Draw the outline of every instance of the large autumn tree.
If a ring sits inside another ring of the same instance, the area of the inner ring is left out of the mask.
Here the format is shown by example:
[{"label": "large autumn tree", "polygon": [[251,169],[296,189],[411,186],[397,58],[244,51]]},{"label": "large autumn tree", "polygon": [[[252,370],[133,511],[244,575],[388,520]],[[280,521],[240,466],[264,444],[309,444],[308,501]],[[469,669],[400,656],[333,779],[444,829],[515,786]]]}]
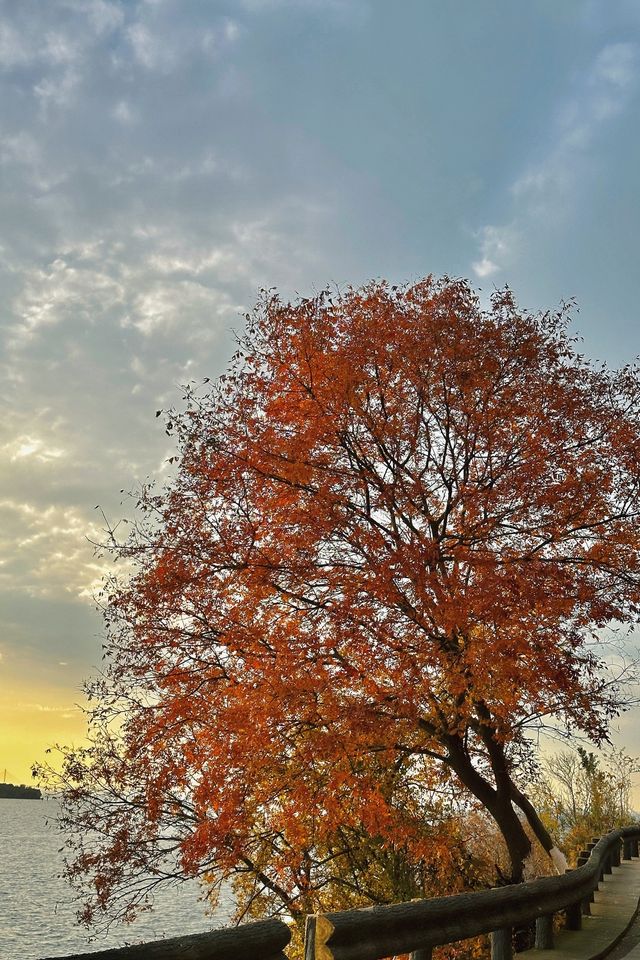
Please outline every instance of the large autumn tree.
[{"label": "large autumn tree", "polygon": [[[486,310],[465,281],[427,279],[402,289],[383,283],[288,304],[266,293],[253,313],[229,373],[202,393],[189,392],[186,409],[169,417],[178,444],[176,477],[165,489],[146,488],[140,493],[138,519],[127,542],[114,547],[131,572],[106,588],[106,672],[93,687],[93,745],[66,757],[67,817],[80,847],[70,873],[93,880],[97,904],[137,897],[144,872],[160,880],[185,873],[240,878],[239,898],[266,897],[291,913],[315,908],[324,890],[351,890],[360,902],[413,893],[398,880],[404,870],[471,869],[453,797],[488,811],[505,841],[511,881],[521,880],[534,834],[551,856],[562,859],[524,791],[528,727],[548,718],[601,743],[621,698],[602,670],[602,627],[636,622],[640,608],[640,377],[635,366],[614,373],[586,362],[568,333],[565,313],[534,315],[519,310],[508,290],[494,294]],[[83,850],[88,827],[96,832]]]}]

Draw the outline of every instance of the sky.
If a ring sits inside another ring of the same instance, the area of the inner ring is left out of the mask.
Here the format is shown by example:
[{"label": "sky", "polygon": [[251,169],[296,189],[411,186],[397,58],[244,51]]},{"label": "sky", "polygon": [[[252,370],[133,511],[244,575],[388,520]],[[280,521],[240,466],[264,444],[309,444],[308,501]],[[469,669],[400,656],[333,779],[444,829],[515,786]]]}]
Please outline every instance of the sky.
[{"label": "sky", "polygon": [[[583,353],[617,367],[640,354],[637,297],[640,221],[640,1],[623,0],[207,0],[0,0],[0,775],[21,783],[48,745],[82,738],[81,682],[100,667],[102,626],[93,597],[107,568],[91,546],[103,538],[103,513],[112,524],[130,511],[122,492],[165,473],[173,448],[154,412],[181,402],[181,384],[223,372],[260,287],[277,287],[282,296],[311,295],[327,285],[358,285],[377,276],[404,283],[431,273],[467,277],[484,295],[507,282],[524,308],[546,310],[575,297]],[[622,739],[640,752],[637,714],[623,721]]]}]

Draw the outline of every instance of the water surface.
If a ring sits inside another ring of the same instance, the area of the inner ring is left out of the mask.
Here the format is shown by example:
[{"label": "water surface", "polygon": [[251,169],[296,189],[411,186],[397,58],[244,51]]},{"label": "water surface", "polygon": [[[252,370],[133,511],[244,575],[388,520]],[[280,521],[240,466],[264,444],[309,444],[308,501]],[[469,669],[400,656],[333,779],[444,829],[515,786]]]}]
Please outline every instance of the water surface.
[{"label": "water surface", "polygon": [[230,900],[222,902],[214,916],[209,916],[203,903],[198,900],[200,888],[194,881],[157,893],[153,910],[144,914],[133,923],[112,928],[107,934],[89,942],[87,930],[76,922],[71,890],[59,876],[62,870],[61,835],[46,821],[55,819],[58,807],[55,799],[39,801],[0,799],[0,960],[39,960],[44,957],[63,956],[70,953],[95,951],[117,946],[208,930],[226,924],[231,910]]}]

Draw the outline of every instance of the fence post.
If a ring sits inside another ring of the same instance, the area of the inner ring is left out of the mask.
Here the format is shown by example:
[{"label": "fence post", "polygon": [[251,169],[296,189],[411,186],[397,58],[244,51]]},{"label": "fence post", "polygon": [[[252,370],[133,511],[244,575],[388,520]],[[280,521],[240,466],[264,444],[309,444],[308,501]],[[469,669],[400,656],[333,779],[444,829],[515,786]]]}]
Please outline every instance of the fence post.
[{"label": "fence post", "polygon": [[[583,913],[586,915],[591,913],[589,904],[595,902],[595,890],[592,890],[588,898],[585,898],[584,902]],[[596,842],[592,841],[586,846],[585,850],[581,853],[581,857],[585,857],[584,862],[585,864],[589,859]],[[578,866],[584,865],[579,862]]]},{"label": "fence post", "polygon": [[568,905],[565,911],[566,921],[566,928],[569,930],[580,930],[582,926],[582,918],[581,901]]},{"label": "fence post", "polygon": [[535,922],[535,949],[553,949],[554,944],[553,931],[553,914],[538,917]]},{"label": "fence post", "polygon": [[304,951],[304,960],[315,960],[315,925],[316,917],[313,915],[307,915],[305,922]]},{"label": "fence post", "polygon": [[[581,901],[581,911],[583,915],[587,916],[591,914],[591,903],[594,899],[593,892],[592,892]],[[577,869],[583,866],[588,862],[589,854],[587,850],[582,850],[577,859]]]},{"label": "fence post", "polygon": [[[606,870],[606,858],[602,861],[599,873],[598,882],[603,881]],[[599,838],[595,838],[592,842],[594,846]]]},{"label": "fence post", "polygon": [[[599,841],[601,837],[592,837],[591,843],[589,845],[590,852],[594,848]],[[603,879],[604,871],[604,867],[601,865],[598,882]]]},{"label": "fence post", "polygon": [[513,960],[512,935],[512,929],[510,927],[491,932],[491,960]]},{"label": "fence post", "polygon": [[334,929],[333,926],[327,918],[321,915],[307,915],[305,923],[304,954],[304,960],[332,960],[333,956],[332,951],[325,945]]},{"label": "fence post", "polygon": [[[582,926],[582,902],[580,900],[566,906],[565,911],[566,929],[573,930],[580,930]],[[570,868],[565,871],[566,874],[572,872]]]},{"label": "fence post", "polygon": [[612,866],[620,866],[620,859],[621,861],[620,852],[620,843],[621,842],[617,841],[612,850]]},{"label": "fence post", "polygon": [[426,948],[421,948],[420,950],[414,951],[410,954],[410,960],[432,960],[432,950],[431,946]]}]

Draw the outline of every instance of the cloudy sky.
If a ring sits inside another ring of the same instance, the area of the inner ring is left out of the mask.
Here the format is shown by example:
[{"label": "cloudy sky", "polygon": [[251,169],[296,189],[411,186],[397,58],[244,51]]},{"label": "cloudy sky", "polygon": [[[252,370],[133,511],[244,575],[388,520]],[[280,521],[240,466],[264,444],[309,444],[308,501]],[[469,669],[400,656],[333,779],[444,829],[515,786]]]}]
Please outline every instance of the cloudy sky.
[{"label": "cloudy sky", "polygon": [[285,296],[383,276],[397,283],[432,272],[466,276],[485,291],[508,282],[524,306],[543,309],[575,296],[585,353],[618,366],[640,353],[637,299],[640,222],[640,2],[632,0],[133,0],[0,0],[0,450],[0,765],[11,779],[23,781],[48,742],[80,737],[78,702],[81,682],[100,661],[100,621],[91,601],[103,571],[89,542],[100,538],[101,508],[112,521],[123,514],[120,491],[162,472],[171,449],[155,410],[179,402],[182,382],[222,372],[258,288],[276,286]]}]

